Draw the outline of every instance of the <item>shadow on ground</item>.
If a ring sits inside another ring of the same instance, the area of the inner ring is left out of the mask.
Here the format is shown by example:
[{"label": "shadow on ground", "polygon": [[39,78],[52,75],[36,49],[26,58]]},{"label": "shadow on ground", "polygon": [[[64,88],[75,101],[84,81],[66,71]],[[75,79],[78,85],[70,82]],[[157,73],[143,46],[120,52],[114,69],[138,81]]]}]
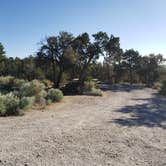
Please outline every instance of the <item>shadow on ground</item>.
[{"label": "shadow on ground", "polygon": [[134,90],[140,90],[145,88],[145,86],[140,86],[132,85],[134,86],[129,85],[115,86],[111,86],[107,84],[103,84],[102,86],[101,84],[101,88],[103,91],[107,91],[111,90],[113,92],[130,92]]},{"label": "shadow on ground", "polygon": [[132,106],[128,106],[116,111],[126,114],[130,114],[130,118],[126,118],[114,119],[113,122],[119,124],[123,126],[133,127],[134,126],[138,126],[155,127],[159,127],[165,129],[166,129],[166,98],[161,98],[161,97],[157,95],[153,95],[153,97],[148,99],[134,99],[132,100],[137,100],[144,101],[144,104],[141,104]]}]

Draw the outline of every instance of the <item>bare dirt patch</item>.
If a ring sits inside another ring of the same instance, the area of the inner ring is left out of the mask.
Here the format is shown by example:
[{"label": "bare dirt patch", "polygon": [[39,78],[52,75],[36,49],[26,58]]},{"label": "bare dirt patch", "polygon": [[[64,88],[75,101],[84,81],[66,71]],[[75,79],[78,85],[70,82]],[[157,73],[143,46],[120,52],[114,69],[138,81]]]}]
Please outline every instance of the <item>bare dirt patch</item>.
[{"label": "bare dirt patch", "polygon": [[0,118],[0,165],[11,166],[20,166],[24,165],[35,166],[51,166],[55,165],[74,166],[103,166],[107,165],[114,166],[166,166],[166,99],[157,96],[153,90],[145,88],[143,89],[128,89],[122,88],[104,92],[104,97],[73,96],[67,97],[66,96],[63,102],[57,105],[48,107],[48,110],[28,112],[25,116],[21,117]]}]

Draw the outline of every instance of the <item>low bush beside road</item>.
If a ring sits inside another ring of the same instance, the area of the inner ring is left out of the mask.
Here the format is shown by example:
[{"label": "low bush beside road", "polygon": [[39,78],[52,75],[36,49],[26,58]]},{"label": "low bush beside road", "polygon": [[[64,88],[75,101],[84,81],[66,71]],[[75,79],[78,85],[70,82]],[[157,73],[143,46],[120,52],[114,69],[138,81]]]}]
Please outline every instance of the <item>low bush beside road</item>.
[{"label": "low bush beside road", "polygon": [[84,85],[84,89],[83,93],[84,95],[97,96],[102,96],[102,90],[99,89],[96,82],[92,80],[89,80],[85,81]]},{"label": "low bush beside road", "polygon": [[58,89],[52,89],[54,88],[48,90],[47,99],[48,100],[52,102],[58,102],[62,100],[63,99],[63,95],[62,91]]},{"label": "low bush beside road", "polygon": [[6,76],[8,77],[0,77],[0,116],[12,116],[23,115],[25,110],[32,108],[33,106],[37,108],[40,106],[40,108],[44,108],[47,104],[50,104],[54,102],[60,102],[63,98],[63,94],[61,90],[57,89],[49,89],[45,86],[46,85],[38,80],[28,81],[30,82],[20,79],[20,80],[10,76]]},{"label": "low bush beside road", "polygon": [[160,90],[160,94],[166,96],[166,81],[165,79],[162,83]]},{"label": "low bush beside road", "polygon": [[23,114],[21,112],[20,106],[19,108],[20,99],[12,93],[8,93],[10,94],[4,95],[0,94],[0,116],[8,116],[15,115],[19,115]]},{"label": "low bush beside road", "polygon": [[94,88],[90,91],[88,91],[84,92],[84,95],[95,96],[102,96],[102,91],[100,89],[96,89]]}]

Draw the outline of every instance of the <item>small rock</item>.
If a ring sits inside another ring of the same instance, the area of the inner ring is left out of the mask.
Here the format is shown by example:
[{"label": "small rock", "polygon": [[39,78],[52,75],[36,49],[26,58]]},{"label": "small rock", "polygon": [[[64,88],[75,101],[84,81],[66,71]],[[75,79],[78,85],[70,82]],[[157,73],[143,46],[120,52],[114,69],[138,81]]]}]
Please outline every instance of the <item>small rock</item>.
[{"label": "small rock", "polygon": [[25,163],[24,166],[29,166],[29,164],[27,163]]},{"label": "small rock", "polygon": [[37,154],[36,157],[37,158],[41,157],[41,155],[39,154]]}]

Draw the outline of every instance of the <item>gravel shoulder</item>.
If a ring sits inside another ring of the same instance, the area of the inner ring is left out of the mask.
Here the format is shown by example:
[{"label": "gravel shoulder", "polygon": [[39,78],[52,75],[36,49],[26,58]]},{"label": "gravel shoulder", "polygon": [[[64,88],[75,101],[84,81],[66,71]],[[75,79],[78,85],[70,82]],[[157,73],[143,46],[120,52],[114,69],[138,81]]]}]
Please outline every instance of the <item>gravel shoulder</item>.
[{"label": "gravel shoulder", "polygon": [[166,166],[166,99],[157,95],[154,90],[147,88],[139,88],[127,89],[123,88],[116,88],[110,91],[105,91],[103,97],[77,96],[67,96],[61,103],[48,107],[47,110],[26,112],[28,113],[22,117],[16,117],[0,118],[0,166],[74,166],[158,166]]}]

